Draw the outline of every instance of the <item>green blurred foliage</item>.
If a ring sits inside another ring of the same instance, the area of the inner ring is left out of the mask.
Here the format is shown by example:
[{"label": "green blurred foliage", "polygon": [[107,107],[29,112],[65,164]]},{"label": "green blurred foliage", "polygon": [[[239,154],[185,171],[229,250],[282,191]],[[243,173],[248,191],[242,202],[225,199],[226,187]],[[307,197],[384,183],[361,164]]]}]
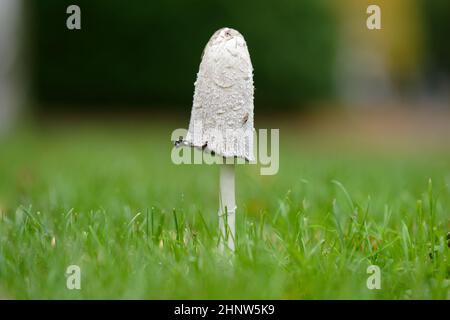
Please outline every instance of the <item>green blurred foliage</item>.
[{"label": "green blurred foliage", "polygon": [[[46,0],[29,3],[33,18],[30,27],[33,41],[32,48],[33,67],[32,81],[37,100],[43,104],[60,104],[119,105],[129,104],[169,108],[180,107],[188,112],[191,106],[195,79],[203,48],[214,31],[225,26],[236,28],[243,34],[248,43],[255,71],[255,97],[258,108],[274,106],[300,106],[319,98],[326,98],[333,95],[333,72],[336,34],[335,17],[332,2],[324,0],[290,1],[213,1],[187,0],[156,1],[136,0],[127,2],[115,0]],[[71,4],[80,5],[82,13],[82,31],[71,31],[66,28],[66,7]]]},{"label": "green blurred foliage", "polygon": [[446,0],[435,0],[431,1],[421,0],[421,7],[424,19],[425,31],[427,46],[427,58],[429,67],[441,73],[450,74],[450,43],[449,39],[450,25],[450,1]]}]

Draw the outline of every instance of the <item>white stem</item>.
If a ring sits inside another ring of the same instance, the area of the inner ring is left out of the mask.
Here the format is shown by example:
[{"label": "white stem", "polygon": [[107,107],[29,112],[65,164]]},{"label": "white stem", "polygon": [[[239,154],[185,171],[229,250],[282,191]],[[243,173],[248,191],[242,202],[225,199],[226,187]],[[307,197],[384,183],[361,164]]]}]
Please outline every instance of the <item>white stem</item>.
[{"label": "white stem", "polygon": [[221,236],[220,245],[220,249],[224,250],[224,242],[226,242],[228,248],[233,252],[235,248],[235,214],[236,210],[235,197],[235,164],[222,164],[220,168],[220,197],[219,220],[220,238]]}]

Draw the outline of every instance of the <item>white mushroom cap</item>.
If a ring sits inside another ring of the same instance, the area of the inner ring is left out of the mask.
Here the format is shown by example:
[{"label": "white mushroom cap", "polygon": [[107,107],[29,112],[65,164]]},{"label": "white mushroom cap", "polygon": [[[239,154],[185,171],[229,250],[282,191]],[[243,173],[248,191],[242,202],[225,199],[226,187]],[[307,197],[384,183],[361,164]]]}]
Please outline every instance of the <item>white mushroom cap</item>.
[{"label": "white mushroom cap", "polygon": [[253,134],[254,130],[253,123],[253,95],[254,91],[253,82],[253,69],[245,40],[239,32],[230,28],[222,28],[214,33],[205,47],[197,76],[189,129],[184,142],[188,145],[204,149],[224,157],[238,157],[253,161]]}]

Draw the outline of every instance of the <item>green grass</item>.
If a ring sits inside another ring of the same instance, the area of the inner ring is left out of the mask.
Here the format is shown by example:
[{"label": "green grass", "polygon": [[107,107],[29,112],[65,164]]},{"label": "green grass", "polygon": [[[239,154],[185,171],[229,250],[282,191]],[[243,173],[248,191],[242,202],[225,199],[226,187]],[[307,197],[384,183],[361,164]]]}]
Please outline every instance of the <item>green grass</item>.
[{"label": "green grass", "polygon": [[[360,299],[449,298],[450,251],[445,238],[450,226],[450,154],[438,151],[384,152],[340,144],[334,147],[306,142],[307,139],[286,139],[288,134],[282,130],[280,170],[277,176],[260,176],[258,166],[240,166],[237,170],[237,251],[235,256],[217,251],[218,168],[214,166],[173,165],[170,160],[170,133],[174,127],[162,124],[153,128],[75,127],[28,131],[5,138],[0,142],[0,298],[189,298]],[[80,265],[82,274],[81,290],[67,290],[65,269],[72,264]],[[366,268],[373,263],[381,268],[381,290],[368,290]]]}]

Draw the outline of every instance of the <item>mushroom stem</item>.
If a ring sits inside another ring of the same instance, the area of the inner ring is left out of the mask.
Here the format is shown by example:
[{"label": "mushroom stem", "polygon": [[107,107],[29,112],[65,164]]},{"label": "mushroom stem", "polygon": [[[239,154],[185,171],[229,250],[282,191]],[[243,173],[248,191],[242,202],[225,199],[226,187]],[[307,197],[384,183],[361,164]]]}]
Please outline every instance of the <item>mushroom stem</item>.
[{"label": "mushroom stem", "polygon": [[223,251],[225,242],[227,246],[232,252],[235,248],[235,214],[236,210],[235,197],[235,164],[222,164],[220,167],[220,199],[219,218],[220,242],[219,247],[221,251]]}]

